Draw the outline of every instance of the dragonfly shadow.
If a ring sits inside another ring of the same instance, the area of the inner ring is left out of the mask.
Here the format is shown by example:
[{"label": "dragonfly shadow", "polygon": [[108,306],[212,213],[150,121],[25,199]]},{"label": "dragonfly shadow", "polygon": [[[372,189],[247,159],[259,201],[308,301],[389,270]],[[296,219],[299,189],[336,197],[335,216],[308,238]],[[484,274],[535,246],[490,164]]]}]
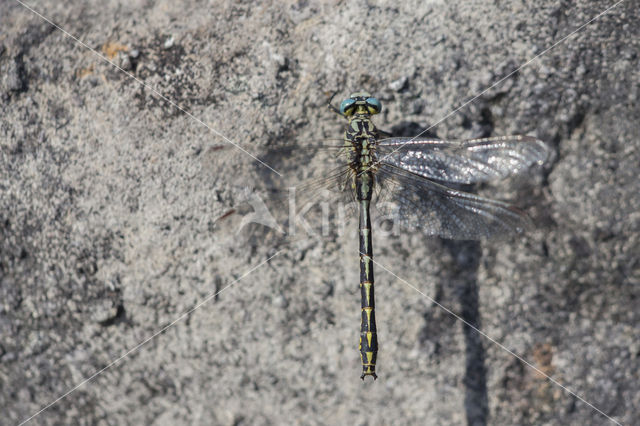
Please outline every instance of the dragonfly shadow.
[{"label": "dragonfly shadow", "polygon": [[[449,252],[453,259],[453,269],[451,278],[456,284],[456,292],[459,298],[459,303],[461,310],[460,314],[463,319],[477,328],[481,328],[479,308],[479,301],[477,275],[481,254],[480,242],[474,241],[456,241],[443,239],[442,244]],[[478,426],[487,424],[488,412],[488,402],[486,377],[485,352],[482,343],[482,336],[476,331],[465,325],[463,330],[465,345],[465,374],[463,383],[465,387],[465,409],[468,425]]]},{"label": "dragonfly shadow", "polygon": [[415,122],[403,121],[391,127],[388,133],[391,135],[401,137],[413,137],[419,135],[424,138],[430,138],[437,139],[438,137],[435,131],[425,127]]},{"label": "dragonfly shadow", "polygon": [[[468,241],[439,239],[441,250],[449,254],[445,270],[449,272],[436,283],[434,300],[446,306],[458,306],[452,310],[469,323],[481,330],[477,276],[481,256],[481,244],[476,241]],[[485,352],[482,342],[482,336],[470,327],[463,325],[463,331],[465,347],[465,372],[463,380],[465,390],[464,405],[468,425],[480,426],[488,424],[488,403]],[[434,350],[436,358],[451,343],[447,343],[452,330],[457,326],[457,320],[449,314],[434,306],[434,309],[425,315],[425,323],[421,335],[421,341],[430,342]]]}]

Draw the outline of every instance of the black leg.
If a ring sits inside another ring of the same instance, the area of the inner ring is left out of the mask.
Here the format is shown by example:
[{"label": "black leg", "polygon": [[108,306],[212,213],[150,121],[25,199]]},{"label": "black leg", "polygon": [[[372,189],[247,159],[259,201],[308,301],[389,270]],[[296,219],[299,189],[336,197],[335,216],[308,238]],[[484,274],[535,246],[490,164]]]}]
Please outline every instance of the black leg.
[{"label": "black leg", "polygon": [[332,111],[344,117],[344,115],[336,108],[332,105],[332,101],[335,96],[338,92],[339,91],[335,91],[330,97],[328,101],[328,108]]}]

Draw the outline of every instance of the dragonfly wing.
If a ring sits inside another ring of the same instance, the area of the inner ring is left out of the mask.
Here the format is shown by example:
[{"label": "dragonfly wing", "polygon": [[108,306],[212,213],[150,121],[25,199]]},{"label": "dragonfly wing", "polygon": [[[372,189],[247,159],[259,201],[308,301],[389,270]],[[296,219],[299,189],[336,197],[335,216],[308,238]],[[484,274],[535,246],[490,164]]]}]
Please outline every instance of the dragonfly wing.
[{"label": "dragonfly wing", "polygon": [[350,203],[354,201],[355,193],[352,184],[354,175],[352,170],[345,165],[334,168],[334,169],[323,176],[306,178],[303,182],[295,183],[287,180],[289,195],[294,191],[297,202],[301,204],[308,203],[332,202],[337,203]]},{"label": "dragonfly wing", "polygon": [[459,141],[431,140],[413,140],[409,138],[394,138],[379,140],[377,149],[379,161],[437,181],[464,184],[483,182],[520,173],[535,164],[543,164],[550,155],[550,149],[541,141],[531,136],[507,136]]},{"label": "dragonfly wing", "polygon": [[472,194],[449,188],[394,166],[384,165],[378,170],[377,176],[380,184],[391,196],[390,201],[377,203],[376,208],[383,218],[392,220],[395,225],[410,229],[420,229],[427,234],[440,236],[444,238],[464,240],[475,240],[500,237],[515,233],[521,233],[533,227],[531,221],[524,212],[506,203],[488,199]]}]

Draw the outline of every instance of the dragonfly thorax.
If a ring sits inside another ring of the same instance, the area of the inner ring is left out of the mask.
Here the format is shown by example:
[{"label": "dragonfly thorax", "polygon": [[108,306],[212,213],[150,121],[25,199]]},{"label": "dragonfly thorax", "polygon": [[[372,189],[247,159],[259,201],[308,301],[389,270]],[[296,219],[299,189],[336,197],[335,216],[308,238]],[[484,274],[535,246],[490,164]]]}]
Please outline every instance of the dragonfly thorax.
[{"label": "dragonfly thorax", "polygon": [[348,161],[352,170],[358,173],[365,171],[370,171],[374,172],[376,163],[375,154],[377,143],[377,129],[368,116],[359,116],[357,115],[350,118],[345,133],[345,145],[348,155]]}]

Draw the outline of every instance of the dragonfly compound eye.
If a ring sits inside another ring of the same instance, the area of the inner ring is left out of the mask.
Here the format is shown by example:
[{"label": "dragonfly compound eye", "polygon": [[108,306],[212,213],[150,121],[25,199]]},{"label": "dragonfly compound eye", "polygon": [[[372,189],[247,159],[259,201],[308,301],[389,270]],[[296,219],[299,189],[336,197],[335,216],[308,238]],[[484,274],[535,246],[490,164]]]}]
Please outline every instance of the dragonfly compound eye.
[{"label": "dragonfly compound eye", "polygon": [[352,99],[346,99],[341,102],[340,109],[340,113],[348,116],[352,114],[354,110],[356,100]]},{"label": "dragonfly compound eye", "polygon": [[367,108],[370,114],[376,114],[380,112],[382,108],[380,101],[378,99],[371,97],[370,97],[366,99]]}]

